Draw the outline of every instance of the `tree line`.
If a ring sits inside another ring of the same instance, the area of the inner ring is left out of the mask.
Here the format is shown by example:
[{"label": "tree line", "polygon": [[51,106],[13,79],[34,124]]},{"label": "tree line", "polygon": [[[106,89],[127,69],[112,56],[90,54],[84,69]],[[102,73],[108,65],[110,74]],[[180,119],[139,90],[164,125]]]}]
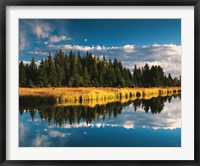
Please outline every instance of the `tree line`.
[{"label": "tree line", "polygon": [[47,59],[42,59],[38,66],[33,58],[30,64],[24,64],[23,60],[19,64],[19,87],[59,87],[63,86],[72,87],[142,87],[177,86],[181,86],[181,76],[172,78],[171,74],[165,75],[165,74],[161,66],[157,65],[151,67],[147,64],[143,67],[138,67],[135,65],[133,70],[123,67],[122,63],[116,59],[112,60],[106,60],[104,56],[101,60],[98,56],[93,56],[91,52],[87,51],[85,56],[81,56],[79,51],[76,56],[71,50],[68,55],[61,50],[59,50],[54,56],[49,55]]}]

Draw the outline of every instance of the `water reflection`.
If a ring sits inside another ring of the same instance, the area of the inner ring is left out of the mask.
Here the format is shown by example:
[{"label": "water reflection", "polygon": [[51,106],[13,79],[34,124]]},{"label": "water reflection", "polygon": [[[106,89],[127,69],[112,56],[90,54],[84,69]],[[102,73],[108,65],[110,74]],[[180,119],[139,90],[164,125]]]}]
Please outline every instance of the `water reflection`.
[{"label": "water reflection", "polygon": [[20,105],[19,116],[19,147],[34,147],[36,146],[55,147],[129,147],[181,147],[181,95],[173,95],[173,96],[153,98],[149,100],[144,99],[131,101],[124,103],[119,102],[102,105],[96,105],[95,107],[79,106],[50,106],[45,105],[41,106],[31,105],[33,106]]},{"label": "water reflection", "polygon": [[45,120],[48,121],[48,124],[51,125],[51,123],[55,123],[57,125],[61,126],[64,124],[68,123],[71,125],[75,123],[81,124],[80,123],[81,121],[86,122],[87,125],[92,123],[92,121],[96,121],[97,119],[102,118],[104,122],[107,116],[109,119],[113,116],[114,118],[121,114],[123,109],[124,108],[131,105],[132,109],[130,110],[135,111],[136,111],[141,108],[146,112],[146,113],[151,112],[152,114],[159,113],[164,110],[163,109],[166,102],[170,103],[172,99],[172,97],[175,98],[180,98],[180,94],[177,95],[162,97],[153,98],[148,100],[142,99],[138,99],[133,101],[129,101],[125,103],[118,102],[105,104],[106,105],[96,105],[95,107],[79,106],[64,106],[66,107],[58,106],[49,106],[45,105],[41,106],[35,106],[31,107],[21,106],[20,109],[20,115],[22,116],[24,112],[29,112],[32,119],[33,121],[35,118],[36,112],[38,112],[41,120]]}]

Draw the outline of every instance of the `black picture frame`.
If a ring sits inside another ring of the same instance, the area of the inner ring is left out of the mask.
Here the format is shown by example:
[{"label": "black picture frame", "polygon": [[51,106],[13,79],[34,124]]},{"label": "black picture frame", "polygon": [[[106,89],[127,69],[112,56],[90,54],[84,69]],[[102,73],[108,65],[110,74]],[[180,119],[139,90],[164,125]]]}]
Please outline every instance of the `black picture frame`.
[{"label": "black picture frame", "polygon": [[[69,166],[73,165],[95,165],[97,166],[102,165],[106,166],[115,165],[135,165],[139,166],[146,165],[191,165],[195,166],[200,165],[200,115],[199,110],[200,96],[200,90],[199,86],[200,80],[199,74],[200,74],[200,36],[200,0],[108,0],[104,1],[100,0],[44,0],[1,0],[0,5],[0,12],[1,10],[0,19],[0,35],[1,33],[0,42],[0,49],[1,53],[0,58],[0,81],[1,79],[0,86],[0,164],[5,166],[6,165],[27,165],[65,165]],[[194,47],[195,53],[194,70],[195,78],[194,83],[195,81],[194,107],[195,105],[194,130],[194,149],[194,160],[166,160],[168,161],[160,160],[143,160],[145,161],[137,160],[122,160],[118,161],[104,160],[91,160],[83,161],[79,160],[75,161],[71,160],[61,161],[52,161],[48,160],[42,161],[31,160],[27,161],[14,161],[6,160],[6,96],[6,6],[192,6],[194,7],[195,29],[194,28],[195,36]]]}]

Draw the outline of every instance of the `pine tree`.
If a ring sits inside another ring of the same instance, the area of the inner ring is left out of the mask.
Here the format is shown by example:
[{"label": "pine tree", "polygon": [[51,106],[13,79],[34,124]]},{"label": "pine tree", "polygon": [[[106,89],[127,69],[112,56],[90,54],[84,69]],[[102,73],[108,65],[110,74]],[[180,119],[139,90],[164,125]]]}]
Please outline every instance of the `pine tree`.
[{"label": "pine tree", "polygon": [[54,87],[57,86],[57,76],[55,64],[52,59],[51,55],[50,53],[48,59],[48,63],[47,72],[48,78],[49,82],[48,80],[49,85]]},{"label": "pine tree", "polygon": [[19,86],[22,87],[27,85],[27,78],[25,66],[24,67],[23,61],[21,61],[19,67]]},{"label": "pine tree", "polygon": [[38,80],[37,66],[35,62],[34,57],[33,57],[30,65],[29,68],[30,76],[29,74],[30,78],[30,79],[33,85],[36,85]]},{"label": "pine tree", "polygon": [[48,78],[47,71],[47,67],[44,60],[42,60],[38,69],[38,74],[39,86],[44,87],[48,86]]},{"label": "pine tree", "polygon": [[145,64],[145,66],[140,68],[135,65],[132,72],[127,68],[123,67],[122,63],[116,59],[112,60],[106,60],[105,55],[102,60],[95,56],[92,56],[91,52],[87,51],[85,56],[84,54],[82,57],[80,51],[76,56],[71,50],[68,56],[62,50],[58,50],[53,58],[50,53],[47,59],[41,61],[38,66],[37,66],[33,56],[31,63],[26,65],[22,62],[19,63],[19,86],[35,87],[36,86],[41,87],[52,86],[50,87],[60,86],[64,86],[77,87],[81,86],[86,87],[143,87],[175,86],[181,86],[181,76],[173,79],[170,73],[166,76],[161,66],[156,66],[152,65],[150,69],[149,64]]}]

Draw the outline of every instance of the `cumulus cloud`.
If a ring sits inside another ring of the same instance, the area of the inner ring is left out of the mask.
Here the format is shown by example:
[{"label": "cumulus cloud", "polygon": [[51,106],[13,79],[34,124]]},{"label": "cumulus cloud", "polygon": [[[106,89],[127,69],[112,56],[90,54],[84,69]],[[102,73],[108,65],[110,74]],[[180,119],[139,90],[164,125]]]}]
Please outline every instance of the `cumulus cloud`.
[{"label": "cumulus cloud", "polygon": [[[72,50],[73,51],[81,51],[84,55],[84,52],[89,51],[91,51],[93,55],[99,56],[101,59],[104,55],[106,59],[110,59],[112,60],[115,58],[122,62],[123,65],[131,70],[135,68],[134,67],[136,64],[139,68],[140,67],[144,66],[148,62],[149,66],[156,65],[160,65],[164,70],[165,74],[171,73],[173,77],[181,75],[181,46],[176,45],[172,44],[163,44],[145,45],[139,46],[131,45],[117,46],[119,47],[113,46],[109,47],[97,45],[95,46],[80,45],[62,44],[61,45],[57,44],[51,44],[45,43],[46,45],[46,49],[45,47],[46,52],[36,51],[29,51],[28,54],[31,55],[36,55],[47,56],[49,51],[53,51],[61,49],[61,50],[66,51]],[[55,38],[51,40],[53,41],[64,40],[66,39],[67,41],[67,37],[62,37],[54,36]]]},{"label": "cumulus cloud", "polygon": [[170,73],[171,73],[171,74],[173,77],[181,75],[181,63],[176,63],[172,61],[173,62],[168,62],[164,60],[160,61],[146,61],[142,62],[138,61],[128,61],[130,62],[126,61],[125,61],[121,63],[132,71],[134,69],[134,65],[137,65],[137,67],[141,67],[145,65],[147,62],[150,67],[153,65],[156,66],[154,65],[159,65],[163,68],[166,75]]},{"label": "cumulus cloud", "polygon": [[102,47],[98,45],[99,46],[97,46],[92,49],[95,49],[99,51],[106,50],[105,46],[102,46]]},{"label": "cumulus cloud", "polygon": [[61,49],[65,51],[68,50],[73,50],[86,51],[91,50],[91,47],[87,46],[73,45],[48,45],[48,48],[53,49],[51,50]]},{"label": "cumulus cloud", "polygon": [[176,45],[172,44],[154,44],[152,45],[144,45],[140,46],[130,45],[126,45],[117,47],[115,46],[108,47],[97,45],[98,46],[93,46],[71,45],[48,45],[48,48],[53,50],[57,49],[61,49],[65,51],[70,50],[76,50],[83,51],[85,52],[89,50],[90,51],[95,55],[100,56],[104,55],[107,59],[113,59],[115,58],[122,62],[124,66],[132,70],[133,69],[135,64],[140,67],[145,65],[147,62],[150,66],[155,65],[159,65],[165,70],[163,71],[167,74],[171,72],[172,76],[177,76],[181,74],[181,46]]},{"label": "cumulus cloud", "polygon": [[47,52],[37,51],[28,51],[27,54],[32,55],[37,55],[44,56],[48,56],[49,54]]},{"label": "cumulus cloud", "polygon": [[133,53],[134,51],[134,45],[126,45],[124,46],[123,47],[124,51],[128,53]]},{"label": "cumulus cloud", "polygon": [[49,38],[50,42],[54,42],[52,43],[57,42],[63,41],[70,40],[72,39],[67,37],[68,36],[61,35],[63,36],[52,36]]},{"label": "cumulus cloud", "polygon": [[[110,58],[112,59],[116,58],[122,62],[125,67],[127,67],[132,70],[133,69],[135,64],[140,67],[145,65],[147,62],[150,66],[155,65],[159,65],[165,70],[163,71],[167,74],[171,72],[172,76],[177,76],[181,74],[181,46],[179,46],[171,44],[165,44],[161,45],[155,44],[154,45],[150,45],[136,46],[125,45],[124,47],[113,48],[113,47],[108,48],[106,52],[106,58]],[[123,49],[125,48],[126,50]]]},{"label": "cumulus cloud", "polygon": [[[73,50],[84,51],[84,52],[89,51],[96,51],[100,53],[100,52],[105,51],[106,51],[107,48],[104,46],[98,46],[100,45],[94,46],[90,46],[74,45],[51,45],[53,44],[47,46],[48,48],[53,50],[57,49],[61,49],[65,51],[69,50]],[[98,55],[97,53],[96,55]]]}]

